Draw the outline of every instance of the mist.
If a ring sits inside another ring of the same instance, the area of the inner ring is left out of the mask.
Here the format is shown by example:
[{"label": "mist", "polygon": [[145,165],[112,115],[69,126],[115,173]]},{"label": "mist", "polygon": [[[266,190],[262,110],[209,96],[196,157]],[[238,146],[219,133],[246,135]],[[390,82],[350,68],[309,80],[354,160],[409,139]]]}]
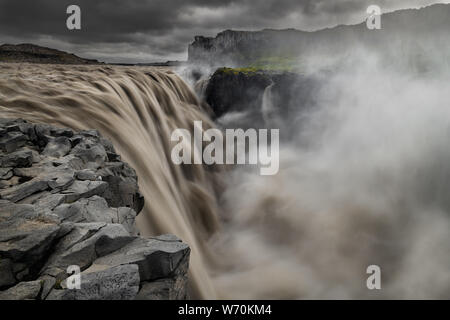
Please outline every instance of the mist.
[{"label": "mist", "polygon": [[[220,297],[232,299],[276,298],[295,299],[375,299],[448,298],[450,294],[450,258],[449,254],[450,232],[450,199],[447,194],[450,187],[450,150],[447,146],[450,137],[449,74],[444,61],[437,59],[431,54],[419,62],[427,68],[417,68],[417,63],[404,63],[404,57],[386,61],[386,57],[363,48],[353,48],[344,55],[327,59],[309,59],[307,74],[321,74],[321,85],[315,93],[315,108],[301,111],[294,118],[284,119],[280,131],[287,130],[291,135],[280,144],[280,172],[274,176],[260,176],[254,168],[239,167],[224,176],[227,187],[220,200],[223,229],[209,243],[219,262],[219,267],[213,271],[213,281]],[[382,275],[382,289],[372,291],[366,288],[366,268],[371,265],[379,265]],[[228,125],[240,122],[238,113],[218,119]],[[410,58],[415,52],[407,52]]]}]

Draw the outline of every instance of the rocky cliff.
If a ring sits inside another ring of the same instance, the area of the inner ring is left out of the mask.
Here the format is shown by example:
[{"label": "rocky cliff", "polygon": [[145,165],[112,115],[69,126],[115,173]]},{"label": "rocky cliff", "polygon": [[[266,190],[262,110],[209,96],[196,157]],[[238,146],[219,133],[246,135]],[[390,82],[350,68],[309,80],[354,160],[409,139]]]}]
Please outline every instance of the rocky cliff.
[{"label": "rocky cliff", "polygon": [[252,118],[250,122],[247,118],[243,123],[237,122],[233,117],[233,126],[245,128],[250,124],[254,127],[268,127],[267,118],[283,118],[287,124],[302,112],[315,106],[314,96],[319,87],[319,76],[310,76],[289,72],[281,72],[245,69],[218,68],[207,82],[201,94],[213,110],[215,118],[220,118],[232,114],[240,114]]},{"label": "rocky cliff", "polygon": [[[307,59],[324,57],[328,58],[351,53],[357,46],[362,46],[370,51],[382,53],[386,60],[396,58],[406,64],[418,64],[425,60],[432,59],[428,54],[431,48],[433,57],[438,56],[448,60],[448,53],[450,49],[450,39],[448,32],[450,25],[450,4],[438,4],[420,9],[401,10],[382,15],[382,30],[369,30],[364,22],[359,24],[342,26],[310,32],[291,29],[283,30],[242,31],[227,30],[220,33],[215,37],[196,36],[193,42],[189,45],[188,52],[189,62],[196,64],[205,64],[219,66],[245,67],[251,65],[268,65],[273,64],[274,60],[294,60],[291,64],[300,65]],[[433,33],[433,37],[428,36]]]},{"label": "rocky cliff", "polygon": [[[123,162],[111,143],[94,130],[76,132],[70,129],[30,123],[19,119],[0,119],[0,299],[185,299],[190,248],[177,237],[170,235],[148,238],[140,238],[135,223],[136,216],[143,208],[144,200],[139,191],[136,173],[127,163]],[[66,282],[69,266],[78,266],[81,271],[81,289],[69,289]]]},{"label": "rocky cliff", "polygon": [[73,54],[58,50],[39,46],[31,44],[20,44],[16,45],[6,44],[0,45],[0,62],[11,62],[53,64],[100,64],[100,61],[81,58]]}]

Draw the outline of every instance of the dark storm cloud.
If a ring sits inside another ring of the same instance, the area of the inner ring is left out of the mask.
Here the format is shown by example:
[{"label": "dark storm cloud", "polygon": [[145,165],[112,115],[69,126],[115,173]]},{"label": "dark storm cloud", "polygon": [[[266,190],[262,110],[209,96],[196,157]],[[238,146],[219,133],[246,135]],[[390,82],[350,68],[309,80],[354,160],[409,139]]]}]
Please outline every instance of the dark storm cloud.
[{"label": "dark storm cloud", "polygon": [[[0,42],[32,42],[74,52],[83,56],[111,61],[137,61],[162,60],[178,58],[185,59],[187,45],[195,35],[199,34],[211,36],[225,29],[244,29],[253,30],[265,28],[295,28],[311,30],[346,23],[354,23],[363,19],[368,5],[377,4],[387,11],[395,9],[413,7],[448,1],[425,0],[335,0],[183,0],[38,0],[0,0]],[[69,31],[66,27],[66,8],[72,4],[80,5],[82,13],[82,31]]]}]

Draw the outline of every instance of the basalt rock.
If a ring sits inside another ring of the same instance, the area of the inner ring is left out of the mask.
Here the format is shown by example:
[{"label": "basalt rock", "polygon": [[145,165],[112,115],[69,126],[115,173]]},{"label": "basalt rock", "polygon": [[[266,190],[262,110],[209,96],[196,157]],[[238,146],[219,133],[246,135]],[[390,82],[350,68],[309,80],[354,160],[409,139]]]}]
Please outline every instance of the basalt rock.
[{"label": "basalt rock", "polygon": [[[30,123],[19,119],[0,119],[0,299],[72,299],[76,300],[99,299],[186,299],[187,276],[190,248],[175,236],[164,236],[152,238],[140,238],[134,219],[144,206],[144,200],[139,191],[136,173],[127,163],[121,161],[111,143],[94,130],[76,132],[70,129]],[[69,266],[78,266],[80,270],[81,289],[70,289],[67,283]]]},{"label": "basalt rock", "polygon": [[321,75],[313,76],[307,76],[292,72],[270,71],[247,69],[219,68],[211,76],[202,95],[213,111],[216,118],[220,118],[226,115],[238,114],[252,119],[241,123],[233,116],[233,124],[245,129],[245,123],[251,123],[253,127],[268,127],[267,118],[275,117],[282,118],[285,123],[299,116],[302,111],[315,107],[315,102],[313,98],[320,87],[319,82]]}]

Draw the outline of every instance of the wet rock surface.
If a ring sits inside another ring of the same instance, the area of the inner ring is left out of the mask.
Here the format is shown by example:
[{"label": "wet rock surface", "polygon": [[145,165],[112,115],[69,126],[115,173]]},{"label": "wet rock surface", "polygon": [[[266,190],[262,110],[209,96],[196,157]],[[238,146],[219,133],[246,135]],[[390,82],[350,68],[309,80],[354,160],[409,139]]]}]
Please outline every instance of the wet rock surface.
[{"label": "wet rock surface", "polygon": [[[146,239],[140,237],[134,219],[144,206],[144,200],[139,191],[136,173],[127,163],[122,162],[111,143],[94,130],[76,132],[70,129],[30,123],[19,119],[0,119],[0,299],[72,299],[76,300],[105,299],[186,299],[187,276],[190,248],[179,239],[169,235]],[[67,271],[69,266],[78,266],[80,270],[81,289],[70,289],[66,282],[71,278]]]}]

